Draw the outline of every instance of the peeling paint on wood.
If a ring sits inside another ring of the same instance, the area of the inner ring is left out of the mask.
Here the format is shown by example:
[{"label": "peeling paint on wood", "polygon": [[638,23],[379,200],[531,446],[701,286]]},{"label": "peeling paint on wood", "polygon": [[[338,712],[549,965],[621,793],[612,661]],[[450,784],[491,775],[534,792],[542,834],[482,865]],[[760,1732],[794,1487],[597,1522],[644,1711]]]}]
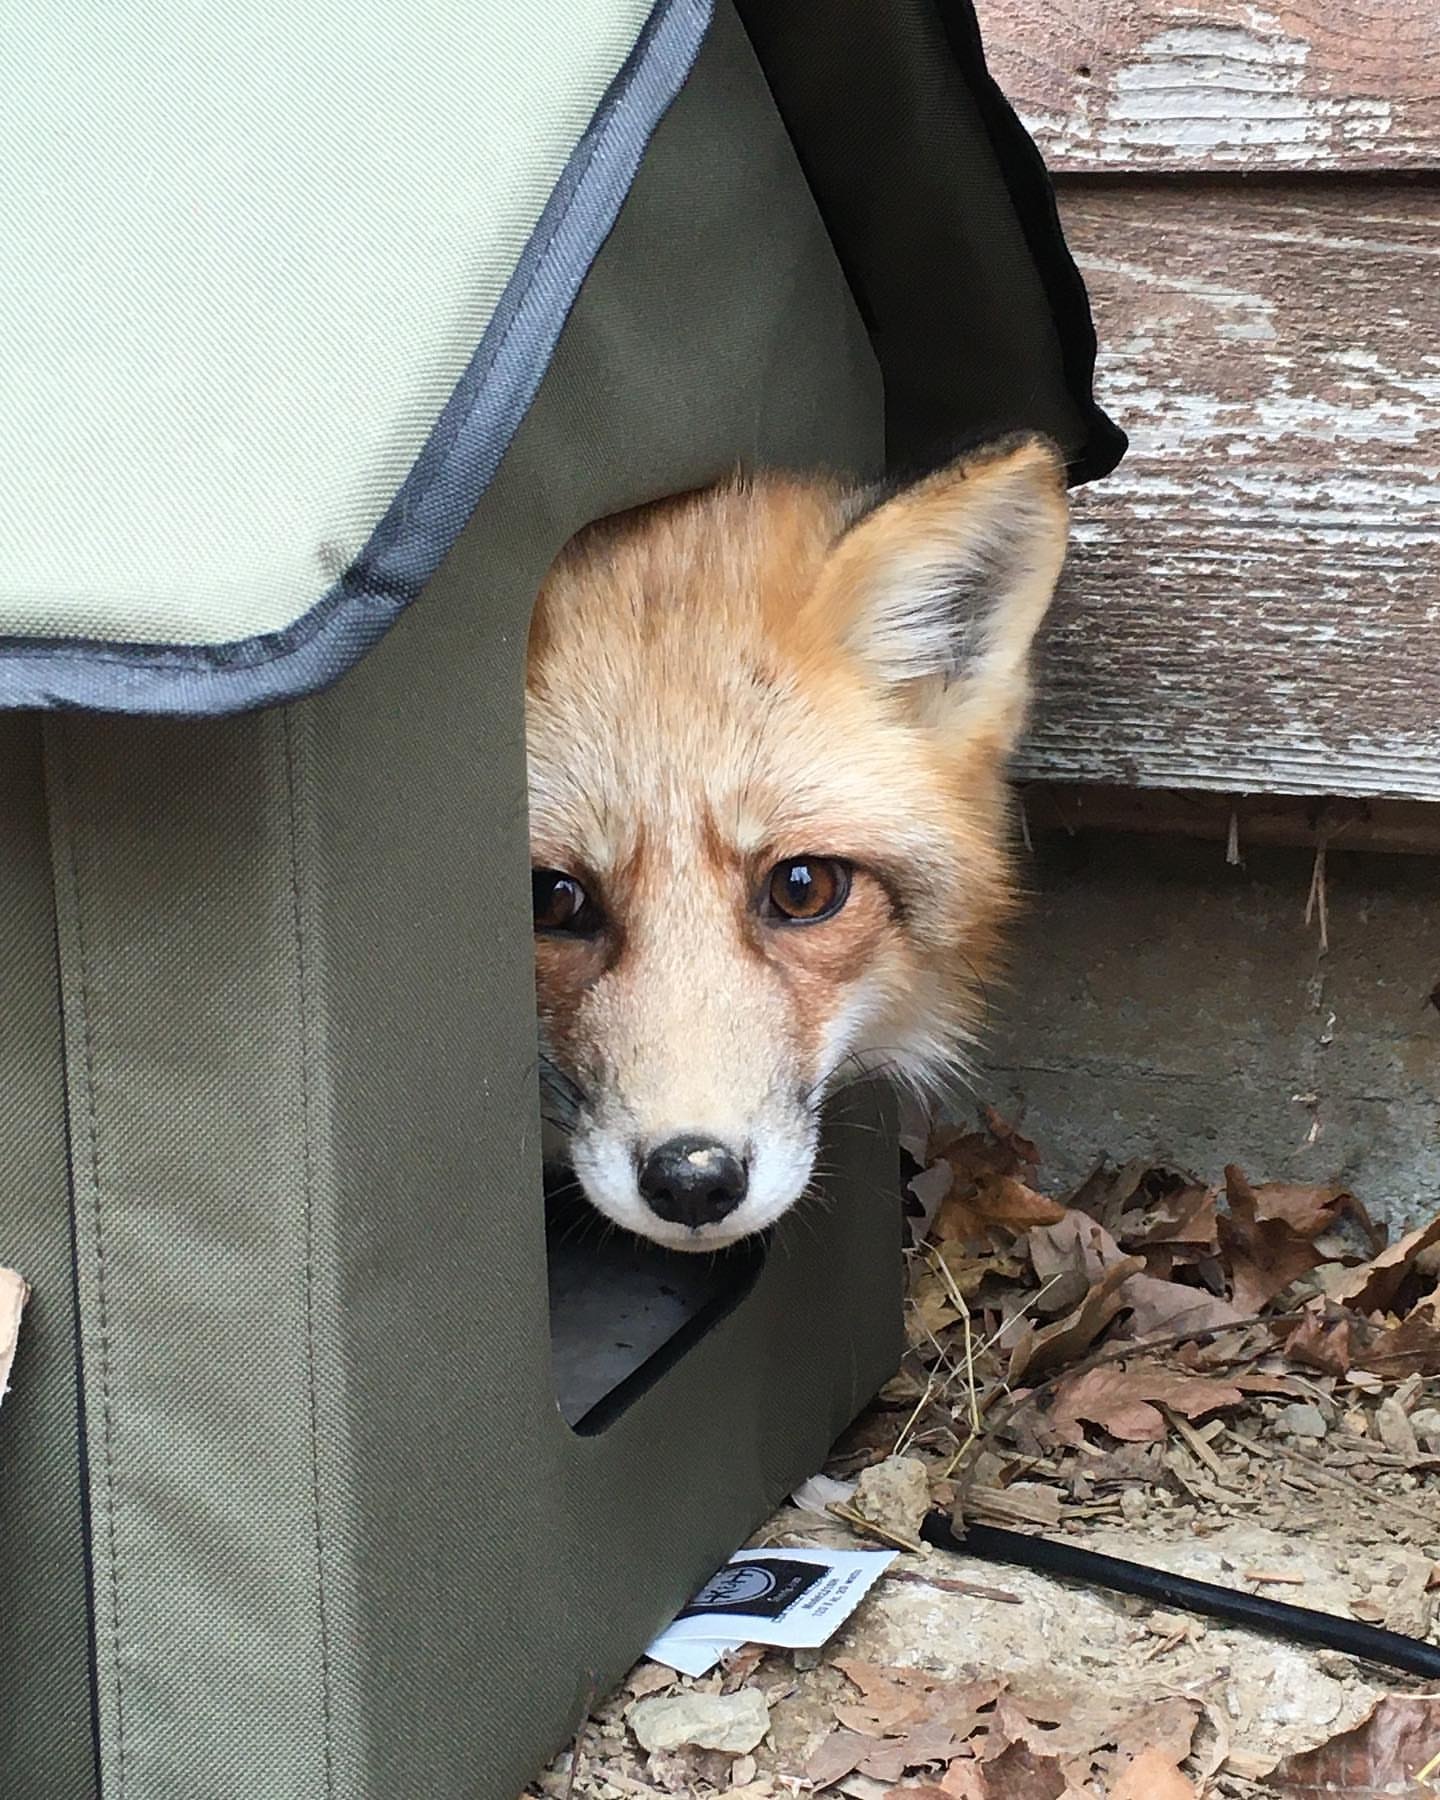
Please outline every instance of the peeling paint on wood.
[{"label": "peeling paint on wood", "polygon": [[1405,188],[1190,188],[1165,183],[1069,184],[1060,196],[1065,230],[1089,286],[1100,336],[1097,394],[1131,435],[1132,451],[1114,476],[1077,494],[1072,560],[1041,647],[1043,693],[1019,769],[1027,777],[1147,786],[1440,799],[1440,232],[1435,195]]},{"label": "peeling paint on wood", "polygon": [[1440,168],[1440,4],[1435,0],[1300,0],[1260,7],[1243,0],[1033,0],[977,0],[990,68],[1056,172],[1419,170]]}]

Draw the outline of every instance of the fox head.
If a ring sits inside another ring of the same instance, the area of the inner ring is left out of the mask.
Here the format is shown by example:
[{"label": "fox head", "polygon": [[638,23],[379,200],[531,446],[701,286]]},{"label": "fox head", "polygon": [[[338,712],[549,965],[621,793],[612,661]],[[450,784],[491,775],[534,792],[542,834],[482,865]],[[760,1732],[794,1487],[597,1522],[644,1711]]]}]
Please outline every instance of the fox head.
[{"label": "fox head", "polygon": [[1011,897],[1005,764],[1025,718],[1030,645],[1059,575],[1067,540],[1063,466],[1050,444],[1034,439],[1005,440],[882,499],[821,478],[759,477],[657,503],[588,527],[561,553],[539,596],[528,649],[527,728],[537,988],[547,1115],[568,1140],[567,1159],[594,1206],[624,1227],[677,1249],[711,1250],[770,1224],[808,1189],[824,1096],[851,1076],[881,1070],[923,1089],[962,1060]]}]

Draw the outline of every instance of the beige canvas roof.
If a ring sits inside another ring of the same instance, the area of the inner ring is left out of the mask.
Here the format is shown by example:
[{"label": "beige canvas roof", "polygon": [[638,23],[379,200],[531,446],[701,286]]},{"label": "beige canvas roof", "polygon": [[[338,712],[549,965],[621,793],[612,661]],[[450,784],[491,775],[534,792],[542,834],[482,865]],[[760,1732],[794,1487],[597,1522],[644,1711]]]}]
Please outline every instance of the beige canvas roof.
[{"label": "beige canvas roof", "polygon": [[6,32],[7,100],[0,117],[5,249],[0,274],[0,638],[87,639],[127,645],[218,646],[287,631],[361,558],[466,372],[561,180],[646,22],[646,0],[411,0],[403,9],[347,0],[261,0],[236,8],[147,0],[118,9],[42,4],[13,10]]}]

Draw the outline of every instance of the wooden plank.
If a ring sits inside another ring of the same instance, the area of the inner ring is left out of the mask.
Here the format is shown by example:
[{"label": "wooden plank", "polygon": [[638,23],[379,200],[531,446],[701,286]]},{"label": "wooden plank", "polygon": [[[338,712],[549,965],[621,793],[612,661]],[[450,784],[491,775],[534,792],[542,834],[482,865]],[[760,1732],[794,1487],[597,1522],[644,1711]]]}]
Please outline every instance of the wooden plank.
[{"label": "wooden plank", "polygon": [[1053,171],[1081,173],[1242,170],[1260,173],[1350,170],[1425,170],[1440,167],[1440,4],[1435,0],[1277,0],[1265,6],[1238,0],[977,0],[988,60],[996,79],[1033,133]]},{"label": "wooden plank", "polygon": [[1020,765],[1025,776],[1126,785],[1440,799],[1440,227],[1435,196],[1408,188],[1189,188],[1160,183],[1073,188],[1061,200],[1066,229],[1090,288],[1102,347],[1096,392],[1132,437],[1132,451],[1115,475],[1075,495],[1074,551],[1041,648],[1044,691]]},{"label": "wooden plank", "polygon": [[1053,833],[1074,837],[1086,832],[1199,839],[1222,845],[1242,863],[1251,846],[1272,846],[1315,849],[1321,845],[1338,850],[1440,857],[1440,804],[1397,800],[1254,795],[1029,782],[1019,787],[1027,834],[1035,841]]}]

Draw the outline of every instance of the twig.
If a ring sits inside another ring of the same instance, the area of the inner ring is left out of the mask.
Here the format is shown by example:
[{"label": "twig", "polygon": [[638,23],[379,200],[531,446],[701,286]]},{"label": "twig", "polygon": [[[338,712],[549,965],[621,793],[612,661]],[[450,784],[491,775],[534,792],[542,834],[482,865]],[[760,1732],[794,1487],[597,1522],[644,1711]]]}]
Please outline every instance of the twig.
[{"label": "twig", "polygon": [[[1064,1380],[1094,1368],[1160,1349],[1172,1348],[1235,1330],[1245,1330],[1306,1316],[1307,1308],[1295,1308],[1276,1313],[1256,1314],[1208,1327],[1193,1327],[1182,1332],[1132,1340],[1104,1348],[1046,1377],[1018,1396],[1013,1396],[988,1423],[980,1438],[972,1439],[971,1444],[993,1436],[1011,1422],[1023,1410]],[[961,1476],[956,1504],[961,1503],[971,1480]],[[1248,1361],[1252,1353],[1229,1361]],[[955,1466],[953,1462],[946,1474],[952,1473]]]},{"label": "twig", "polygon": [[1199,1461],[1206,1466],[1224,1488],[1229,1488],[1229,1475],[1208,1444],[1183,1416],[1166,1405],[1163,1409],[1170,1422]]},{"label": "twig", "polygon": [[924,1546],[918,1539],[895,1532],[841,1502],[831,1502],[826,1509],[859,1533],[873,1537],[893,1547],[915,1554],[924,1554]]},{"label": "twig", "polygon": [[970,1404],[971,1430],[972,1436],[978,1433],[982,1424],[975,1381],[974,1360],[975,1355],[970,1310],[952,1272],[942,1256],[931,1247],[930,1256],[950,1293],[952,1303],[960,1314],[964,1339],[964,1368],[967,1392]]},{"label": "twig", "polygon": [[1317,839],[1312,874],[1312,879],[1304,915],[1304,924],[1309,927],[1313,914],[1318,914],[1319,934],[1319,948],[1322,953],[1328,953],[1328,911],[1326,881],[1326,863],[1327,835],[1322,832]]}]

